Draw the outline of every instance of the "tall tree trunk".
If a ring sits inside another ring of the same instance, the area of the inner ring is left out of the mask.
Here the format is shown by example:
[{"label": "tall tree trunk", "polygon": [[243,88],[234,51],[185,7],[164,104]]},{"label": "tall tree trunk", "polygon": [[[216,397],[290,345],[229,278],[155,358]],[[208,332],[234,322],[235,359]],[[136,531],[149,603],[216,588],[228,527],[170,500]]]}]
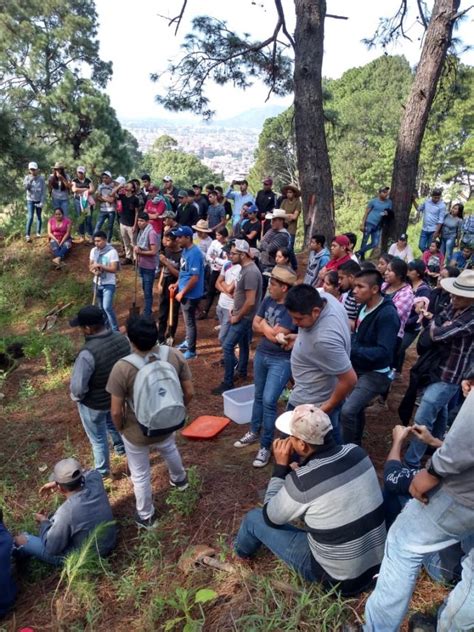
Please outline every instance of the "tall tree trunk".
[{"label": "tall tree trunk", "polygon": [[325,0],[295,0],[296,18],[295,42],[294,97],[295,119],[295,131],[297,150],[297,161],[301,188],[306,240],[315,229],[329,240],[335,232],[333,185],[324,125],[322,82],[322,68],[326,4]]},{"label": "tall tree trunk", "polygon": [[435,0],[431,17],[426,32],[421,55],[410,94],[406,103],[400,127],[394,161],[391,188],[391,196],[393,203],[394,219],[384,232],[383,246],[390,240],[396,240],[401,233],[406,231],[412,204],[412,196],[416,188],[416,180],[421,146],[427,121],[448,49],[451,43],[453,26],[461,0]]}]

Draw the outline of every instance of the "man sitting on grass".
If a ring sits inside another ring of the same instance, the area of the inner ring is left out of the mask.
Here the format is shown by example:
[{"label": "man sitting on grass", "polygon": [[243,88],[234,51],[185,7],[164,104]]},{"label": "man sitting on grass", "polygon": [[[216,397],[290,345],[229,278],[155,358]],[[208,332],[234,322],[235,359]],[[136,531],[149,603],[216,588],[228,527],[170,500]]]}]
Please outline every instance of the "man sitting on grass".
[{"label": "man sitting on grass", "polygon": [[[365,451],[356,445],[337,445],[333,437],[331,421],[325,413],[312,404],[303,404],[277,418],[275,426],[289,437],[273,441],[273,453],[276,464],[266,493],[263,509],[252,509],[243,519],[234,545],[237,555],[244,558],[253,556],[263,544],[307,580],[321,582],[326,589],[338,584],[343,596],[355,595],[369,587],[381,562],[386,532],[385,527],[382,497],[375,470]],[[301,465],[293,470],[289,463],[294,452],[301,457]],[[301,517],[305,523],[306,531],[289,523]]]},{"label": "man sitting on grass", "polygon": [[[84,472],[79,462],[73,458],[67,458],[56,463],[49,482],[41,487],[39,494],[43,496],[54,490],[65,497],[65,502],[49,517],[42,513],[35,513],[34,516],[40,527],[39,536],[24,533],[13,538],[18,556],[31,556],[56,566],[62,565],[67,554],[81,546],[87,538],[100,524],[113,522],[112,511],[103,484],[101,474],[95,470]],[[116,546],[116,525],[110,523],[98,537],[96,544],[98,552],[104,557]]]}]

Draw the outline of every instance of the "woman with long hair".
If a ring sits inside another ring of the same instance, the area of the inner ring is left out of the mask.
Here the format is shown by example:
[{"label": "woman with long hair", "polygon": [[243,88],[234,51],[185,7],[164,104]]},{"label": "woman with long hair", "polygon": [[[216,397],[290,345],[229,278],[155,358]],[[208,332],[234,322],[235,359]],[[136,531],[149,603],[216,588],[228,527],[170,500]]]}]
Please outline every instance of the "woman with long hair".
[{"label": "woman with long hair", "polygon": [[441,243],[440,250],[445,257],[446,262],[450,262],[452,259],[454,247],[459,247],[459,241],[461,233],[461,229],[463,222],[464,205],[460,203],[456,203],[451,208],[449,213],[444,219],[441,231]]},{"label": "woman with long hair", "polygon": [[405,262],[397,258],[393,258],[388,265],[384,276],[385,282],[382,286],[382,290],[385,295],[391,298],[397,310],[400,320],[400,328],[398,334],[398,338],[397,345],[394,356],[394,363],[398,355],[401,346],[405,330],[405,325],[412,309],[414,298],[411,286],[407,281],[407,275],[408,267]]}]

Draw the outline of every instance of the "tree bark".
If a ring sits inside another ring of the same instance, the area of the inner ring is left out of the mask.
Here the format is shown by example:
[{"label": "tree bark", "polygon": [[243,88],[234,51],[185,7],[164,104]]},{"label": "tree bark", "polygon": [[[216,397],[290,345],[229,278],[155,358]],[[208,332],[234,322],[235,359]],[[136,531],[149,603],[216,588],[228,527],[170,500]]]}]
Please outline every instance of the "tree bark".
[{"label": "tree bark", "polygon": [[295,117],[295,131],[297,150],[297,160],[302,196],[303,214],[305,226],[305,242],[314,231],[324,234],[328,241],[333,237],[335,230],[333,185],[324,125],[322,82],[322,68],[326,6],[325,0],[295,0],[296,20],[295,37],[294,99]]},{"label": "tree bark", "polygon": [[446,56],[451,43],[453,26],[461,0],[435,0],[431,17],[426,32],[421,55],[410,94],[406,103],[398,135],[391,185],[391,197],[393,204],[394,218],[384,231],[382,246],[386,246],[389,240],[395,241],[401,233],[406,232],[412,203],[412,196],[415,191],[420,151],[426,125]]}]

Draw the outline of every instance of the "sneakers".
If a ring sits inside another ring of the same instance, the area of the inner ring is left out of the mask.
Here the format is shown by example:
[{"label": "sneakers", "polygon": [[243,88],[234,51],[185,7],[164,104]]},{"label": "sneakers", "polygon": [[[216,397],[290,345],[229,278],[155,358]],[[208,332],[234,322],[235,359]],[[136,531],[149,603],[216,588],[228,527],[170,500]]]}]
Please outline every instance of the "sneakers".
[{"label": "sneakers", "polygon": [[208,318],[208,312],[206,311],[202,311],[197,318],[197,320],[204,320]]},{"label": "sneakers", "polygon": [[241,448],[252,444],[258,441],[259,437],[259,435],[258,434],[251,431],[248,431],[242,438],[236,441],[233,445],[237,448]]},{"label": "sneakers", "polygon": [[225,392],[233,389],[233,385],[230,386],[225,384],[226,383],[221,383],[219,386],[211,390],[211,394],[216,395],[221,395]]},{"label": "sneakers", "polygon": [[25,237],[27,243],[31,243],[32,241],[32,240],[31,236],[27,235],[26,238]]},{"label": "sneakers", "polygon": [[433,616],[421,613],[416,613],[412,615],[409,621],[409,627],[408,625],[409,632],[436,632],[437,626],[437,620],[435,616]]},{"label": "sneakers", "polygon": [[151,530],[157,527],[158,524],[158,520],[155,514],[150,517],[146,519],[140,518],[136,513],[134,520],[138,528],[142,528],[147,530]]},{"label": "sneakers", "polygon": [[257,468],[265,467],[268,463],[270,459],[271,453],[272,452],[268,449],[264,447],[260,448],[254,461],[253,462],[253,466]]},{"label": "sneakers", "polygon": [[188,348],[188,344],[187,340],[184,340],[181,344],[176,347],[178,350],[183,351],[187,350]]},{"label": "sneakers", "polygon": [[193,352],[188,349],[188,350],[185,351],[183,355],[186,360],[190,360],[195,358],[197,357],[197,353]]},{"label": "sneakers", "polygon": [[175,482],[170,479],[169,482],[172,487],[174,487],[180,491],[183,491],[188,488],[189,483],[188,480],[187,473],[182,481]]},{"label": "sneakers", "polygon": [[41,236],[41,233],[36,233],[36,237],[39,238],[41,238],[42,234]]}]

